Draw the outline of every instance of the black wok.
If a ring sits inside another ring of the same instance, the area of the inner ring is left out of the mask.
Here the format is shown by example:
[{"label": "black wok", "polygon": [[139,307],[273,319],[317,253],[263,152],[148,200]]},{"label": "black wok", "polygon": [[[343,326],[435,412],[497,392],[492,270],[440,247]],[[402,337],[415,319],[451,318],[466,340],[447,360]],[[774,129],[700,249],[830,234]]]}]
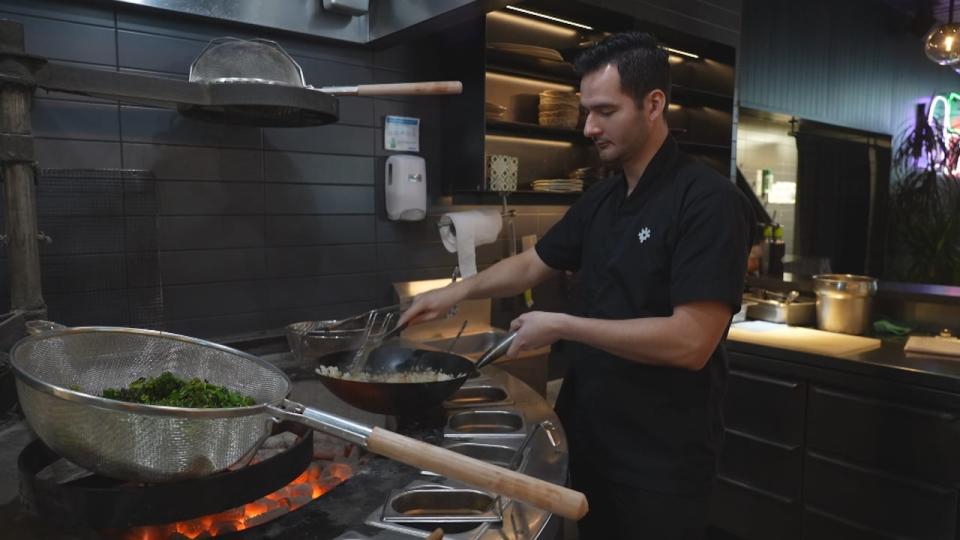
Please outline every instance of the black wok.
[{"label": "black wok", "polygon": [[[381,414],[400,415],[420,412],[437,406],[459,389],[465,381],[485,366],[504,355],[509,348],[517,333],[512,333],[492,347],[475,363],[464,357],[453,353],[385,344],[370,353],[363,371],[378,374],[393,374],[434,370],[454,377],[446,381],[407,383],[363,382],[324,375],[317,370],[320,381],[335,395],[348,404],[367,411]],[[356,351],[340,351],[319,357],[318,364],[327,367],[336,367],[342,372],[348,370]]]}]

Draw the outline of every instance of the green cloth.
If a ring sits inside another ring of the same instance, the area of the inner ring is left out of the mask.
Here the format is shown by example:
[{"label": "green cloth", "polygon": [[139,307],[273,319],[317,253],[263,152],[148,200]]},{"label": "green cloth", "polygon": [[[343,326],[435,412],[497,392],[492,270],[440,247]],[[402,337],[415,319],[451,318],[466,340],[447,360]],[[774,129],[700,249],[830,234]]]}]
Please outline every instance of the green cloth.
[{"label": "green cloth", "polygon": [[909,334],[912,328],[905,326],[898,325],[890,321],[884,319],[875,321],[873,324],[874,331],[878,334],[891,334],[899,336],[903,336]]}]

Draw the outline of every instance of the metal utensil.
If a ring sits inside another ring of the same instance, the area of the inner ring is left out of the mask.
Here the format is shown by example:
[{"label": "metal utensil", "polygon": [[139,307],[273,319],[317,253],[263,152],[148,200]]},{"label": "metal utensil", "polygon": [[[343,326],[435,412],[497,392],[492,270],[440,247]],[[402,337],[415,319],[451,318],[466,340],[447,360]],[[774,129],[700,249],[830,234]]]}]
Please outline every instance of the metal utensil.
[{"label": "metal utensil", "polygon": [[462,324],[459,330],[447,351],[447,353],[452,353],[460,337],[464,331],[469,321],[465,320]]},{"label": "metal utensil", "polygon": [[[17,389],[24,414],[34,431],[51,449],[74,463],[106,476],[134,481],[157,482],[206,476],[249,458],[269,434],[275,421],[287,420],[303,424],[414,467],[436,471],[444,476],[578,520],[588,511],[584,494],[464,456],[430,444],[288,401],[291,381],[277,366],[251,355],[209,342],[165,332],[127,328],[91,327],[54,330],[22,339],[11,350],[11,364],[17,378]],[[135,404],[98,397],[105,388],[125,386],[138,377],[158,375],[166,370],[187,378],[198,377],[253,397],[257,404],[249,407],[198,409]]]},{"label": "metal utensil", "polygon": [[397,96],[420,95],[446,95],[462,93],[462,83],[458,81],[440,81],[342,86],[325,86],[317,88],[306,84],[302,69],[298,62],[283,49],[277,42],[258,38],[249,40],[230,37],[222,37],[211,40],[192,63],[189,72],[189,81],[212,85],[267,84],[309,89],[333,96]]}]

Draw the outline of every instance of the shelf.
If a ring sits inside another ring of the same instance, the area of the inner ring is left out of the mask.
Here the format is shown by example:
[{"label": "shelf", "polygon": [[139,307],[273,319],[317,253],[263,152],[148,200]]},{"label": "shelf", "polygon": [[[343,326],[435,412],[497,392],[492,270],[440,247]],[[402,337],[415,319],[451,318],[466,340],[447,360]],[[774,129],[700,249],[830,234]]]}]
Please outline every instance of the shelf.
[{"label": "shelf", "polygon": [[[568,205],[573,203],[581,196],[583,192],[562,193],[540,192],[529,190],[512,192],[508,198],[508,205]],[[472,191],[456,191],[453,195],[453,203],[477,205],[484,204],[501,204],[501,195],[496,192]]]},{"label": "shelf", "polygon": [[580,79],[570,63],[538,58],[502,50],[488,48],[486,52],[487,56],[486,61],[488,70],[500,73],[546,81],[570,85],[578,88]]},{"label": "shelf", "polygon": [[733,107],[733,96],[682,85],[671,85],[671,102],[681,105],[692,106],[705,106],[725,111],[732,111]]},{"label": "shelf", "polygon": [[487,134],[498,134],[520,136],[525,136],[533,138],[544,139],[559,140],[592,144],[592,141],[584,136],[581,130],[549,127],[531,123],[506,121],[487,119],[486,122]]}]

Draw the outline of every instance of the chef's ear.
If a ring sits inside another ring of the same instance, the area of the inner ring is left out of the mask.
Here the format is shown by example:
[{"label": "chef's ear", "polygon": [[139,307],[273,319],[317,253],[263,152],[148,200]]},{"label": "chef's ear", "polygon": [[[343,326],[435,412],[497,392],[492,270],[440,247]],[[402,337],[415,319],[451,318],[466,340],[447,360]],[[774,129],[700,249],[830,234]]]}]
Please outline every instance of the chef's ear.
[{"label": "chef's ear", "polygon": [[658,89],[654,89],[647,94],[644,100],[644,112],[647,116],[649,121],[654,121],[659,117],[663,116],[667,107],[667,97],[663,90]]}]

